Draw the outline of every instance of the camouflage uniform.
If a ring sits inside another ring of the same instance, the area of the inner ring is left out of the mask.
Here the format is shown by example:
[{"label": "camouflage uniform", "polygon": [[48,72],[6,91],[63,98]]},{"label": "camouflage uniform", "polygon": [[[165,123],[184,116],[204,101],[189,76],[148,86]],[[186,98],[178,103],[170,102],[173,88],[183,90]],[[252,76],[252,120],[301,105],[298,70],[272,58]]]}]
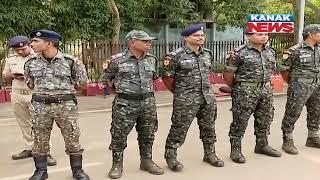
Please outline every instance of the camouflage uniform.
[{"label": "camouflage uniform", "polygon": [[[122,152],[127,146],[127,137],[135,124],[138,135],[139,146],[152,146],[154,139],[154,133],[157,131],[158,127],[155,98],[153,94],[153,82],[152,80],[157,78],[157,62],[156,57],[148,53],[143,59],[138,60],[128,51],[112,56],[109,68],[106,71],[104,75],[106,79],[114,79],[115,90],[117,94],[113,102],[112,111],[112,117],[111,130],[110,130],[112,137],[111,143],[109,149],[113,151]],[[151,152],[140,152],[142,156],[151,157]]]},{"label": "camouflage uniform", "polygon": [[283,138],[292,140],[293,138],[292,132],[293,132],[295,123],[298,119],[303,109],[303,106],[306,105],[308,114],[307,113],[307,117],[308,137],[313,138],[319,138],[319,128],[320,118],[319,120],[320,112],[320,78],[320,48],[317,44],[313,49],[304,42],[303,42],[284,51],[284,58],[282,62],[282,70],[289,70],[291,80],[289,82],[287,97],[286,109],[282,123]]},{"label": "camouflage uniform", "polygon": [[[235,78],[234,86],[232,90],[232,108],[233,120],[230,126],[229,136],[232,146],[232,150],[241,148],[241,140],[245,133],[249,118],[253,113],[254,119],[254,133],[257,139],[256,144],[255,152],[259,153],[256,148],[268,146],[267,137],[269,134],[270,126],[274,116],[273,97],[272,88],[270,83],[272,74],[276,71],[276,53],[274,49],[264,46],[261,52],[249,44],[246,44],[235,50],[234,55],[227,54],[225,72],[234,72]],[[244,157],[242,158],[241,163],[245,162]],[[242,153],[240,149],[238,153]]]},{"label": "camouflage uniform", "polygon": [[[49,141],[54,121],[60,129],[65,142],[65,151],[69,156],[72,173],[73,178],[77,180],[91,180],[82,168],[82,156],[83,150],[79,142],[80,131],[78,123],[78,110],[77,101],[75,95],[75,87],[81,85],[85,85],[88,79],[84,68],[79,65],[73,57],[61,53],[56,46],[62,38],[59,33],[49,30],[44,29],[34,31],[30,34],[32,41],[31,45],[38,54],[27,61],[24,66],[25,76],[25,81],[28,87],[33,90],[31,102],[31,113],[32,131],[34,138],[34,146],[32,150],[33,157],[36,169],[30,180],[40,180],[48,178],[47,167],[47,156],[50,149]],[[54,57],[46,58],[43,55],[45,52],[40,48],[47,45],[48,50],[57,51]]]},{"label": "camouflage uniform", "polygon": [[[113,164],[109,174],[109,178],[120,178],[122,173],[123,165],[123,152],[127,145],[127,136],[135,125],[138,134],[138,139],[141,160],[140,169],[147,171],[152,174],[164,174],[163,170],[152,161],[152,148],[155,137],[155,133],[158,129],[158,125],[155,96],[154,98],[153,80],[158,78],[158,62],[156,57],[146,52],[139,60],[132,54],[130,50],[126,51],[112,56],[105,67],[107,67],[103,76],[103,79],[112,81],[115,88],[116,95],[113,102],[112,109],[112,119],[110,132],[112,137],[109,149],[112,150],[113,156]],[[143,31],[132,30],[134,31],[129,32],[126,38],[129,40],[133,39],[140,40],[152,40],[153,38]]]},{"label": "camouflage uniform", "polygon": [[[197,117],[200,133],[200,138],[203,142],[205,155],[207,155],[215,152],[214,143],[216,141],[215,126],[215,122],[217,115],[217,108],[215,94],[212,88],[208,77],[212,69],[213,57],[211,51],[203,48],[198,55],[191,50],[188,46],[186,46],[176,50],[176,51],[169,53],[162,62],[164,70],[163,76],[173,76],[175,79],[175,83],[173,87],[174,90],[173,111],[171,120],[172,122],[171,128],[166,141],[166,146],[165,159],[176,159],[177,154],[177,150],[184,142],[189,128],[194,118]],[[222,161],[220,161],[218,166],[223,166]]]},{"label": "camouflage uniform", "polygon": [[[78,64],[69,56],[59,52],[53,60],[49,62],[41,55],[32,58],[27,61],[25,66],[26,82],[29,88],[33,88],[33,97],[31,110],[32,130],[34,137],[34,147],[32,152],[34,156],[40,156],[47,155],[50,149],[49,141],[53,123],[55,121],[61,130],[66,144],[66,153],[70,155],[81,155],[83,151],[79,143],[80,129],[77,121],[78,115],[78,109],[75,97],[67,101],[63,101],[60,103],[45,103],[45,98],[66,95],[72,95],[75,93],[74,84],[78,83],[83,84],[87,82],[87,76],[83,76],[85,69],[80,69]],[[34,100],[35,95],[43,97],[44,102],[38,102]]]}]

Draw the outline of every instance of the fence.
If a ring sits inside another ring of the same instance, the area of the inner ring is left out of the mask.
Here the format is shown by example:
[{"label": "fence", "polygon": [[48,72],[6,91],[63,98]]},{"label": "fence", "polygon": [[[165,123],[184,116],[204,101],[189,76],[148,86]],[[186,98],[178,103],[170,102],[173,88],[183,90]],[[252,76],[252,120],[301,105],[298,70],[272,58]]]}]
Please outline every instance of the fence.
[{"label": "fence", "polygon": [[[111,44],[108,42],[102,41],[90,42],[86,42],[78,40],[71,42],[66,42],[62,44],[61,48],[63,52],[70,54],[82,60],[85,65],[90,79],[94,80],[99,78],[102,68],[102,63],[114,53],[111,52],[118,52],[127,49],[127,43],[115,44]],[[224,60],[225,53],[243,44],[245,41],[214,41],[212,42],[206,42],[204,46],[214,52],[214,57],[213,57],[215,65],[220,65],[225,63]],[[174,50],[184,45],[184,42],[175,42],[167,43],[155,41],[150,52],[152,54],[156,56],[161,59],[166,53]],[[271,36],[270,42],[270,46],[274,47],[278,53],[281,53],[283,49],[287,48],[293,45],[293,37],[290,35],[275,35]],[[0,51],[1,66],[4,64],[1,55],[4,56],[8,55],[10,53],[4,44],[1,49],[0,46]],[[0,68],[2,72],[2,66]]]}]

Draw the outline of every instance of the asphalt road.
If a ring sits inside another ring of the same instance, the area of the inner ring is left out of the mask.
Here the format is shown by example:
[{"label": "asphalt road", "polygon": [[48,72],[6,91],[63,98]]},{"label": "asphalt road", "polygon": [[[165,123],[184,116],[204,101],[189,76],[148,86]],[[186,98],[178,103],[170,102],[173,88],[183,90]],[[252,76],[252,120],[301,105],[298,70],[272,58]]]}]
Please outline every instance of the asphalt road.
[{"label": "asphalt road", "polygon": [[[164,151],[164,145],[170,126],[170,119],[172,110],[171,106],[167,106],[158,108],[159,126],[159,130],[156,135],[156,139],[153,152],[154,161],[159,165],[165,169],[165,174],[160,176],[152,175],[139,170],[139,156],[135,130],[132,131],[128,138],[128,147],[125,151],[124,158],[124,171],[122,179],[127,180],[147,180],[151,179],[156,180],[160,179],[191,180],[198,178],[202,180],[210,180],[214,179],[221,180],[249,180],[253,179],[266,180],[299,180],[304,179],[309,180],[318,179],[320,176],[319,170],[320,160],[320,149],[309,148],[304,145],[307,137],[306,118],[306,111],[304,110],[299,120],[296,124],[294,135],[296,145],[300,151],[299,155],[290,155],[283,153],[281,158],[273,158],[260,155],[254,153],[255,138],[253,134],[253,119],[250,120],[243,142],[243,152],[248,162],[244,164],[237,164],[232,162],[229,157],[230,147],[228,133],[232,115],[230,111],[231,105],[231,101],[222,101],[218,103],[218,118],[216,122],[217,141],[216,146],[217,155],[225,162],[225,167],[221,168],[216,168],[202,162],[203,153],[202,144],[199,138],[199,131],[195,120],[188,133],[185,144],[178,150],[178,159],[183,163],[185,167],[183,171],[178,173],[172,172],[167,168],[165,161],[163,157]],[[84,157],[84,169],[90,176],[92,180],[99,180],[108,179],[107,174],[111,166],[112,158],[108,146],[110,142],[110,132],[111,112],[96,111],[92,110],[80,113],[81,139],[82,146],[85,150]],[[12,118],[2,118],[0,121],[0,180],[13,180],[28,179],[34,171],[34,167],[32,158],[16,161],[11,160],[11,155],[19,151],[23,148],[20,129]],[[63,140],[60,132],[55,124],[52,134],[52,155],[58,160],[58,165],[54,167],[49,167],[49,179],[54,180],[65,180],[72,179],[70,170],[68,157],[65,153]],[[282,138],[280,127],[283,115],[286,98],[284,96],[276,97],[274,102],[275,108],[275,118],[271,130],[271,134],[269,138],[270,145],[276,149],[281,150]]]}]

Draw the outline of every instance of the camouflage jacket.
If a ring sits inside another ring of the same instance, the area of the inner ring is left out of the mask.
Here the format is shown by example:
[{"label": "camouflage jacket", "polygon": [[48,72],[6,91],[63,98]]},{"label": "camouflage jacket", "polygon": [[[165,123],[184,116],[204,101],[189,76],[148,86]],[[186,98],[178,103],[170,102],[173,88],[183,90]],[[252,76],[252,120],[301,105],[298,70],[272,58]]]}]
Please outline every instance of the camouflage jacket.
[{"label": "camouflage jacket", "polygon": [[304,42],[301,43],[296,45],[292,47],[291,47],[283,52],[283,56],[281,64],[281,69],[284,70],[289,70],[290,74],[291,77],[294,78],[298,77],[307,78],[313,79],[320,78],[320,46],[316,45],[314,49],[309,46]]},{"label": "camouflage jacket", "polygon": [[174,98],[187,103],[197,102],[204,97],[207,103],[213,103],[215,94],[209,81],[209,75],[212,70],[213,60],[213,54],[210,50],[203,48],[198,55],[189,48],[190,47],[185,46],[174,51],[166,55],[162,62],[164,72],[163,70],[162,76],[175,76],[174,93]]},{"label": "camouflage jacket", "polygon": [[72,56],[68,55],[58,52],[57,54],[50,62],[44,58],[41,54],[37,54],[29,59],[25,64],[24,68],[25,74],[25,81],[28,87],[32,89],[34,94],[52,95],[65,94],[72,94],[76,91],[74,87],[75,84],[86,84],[88,78],[85,69],[76,62]]},{"label": "camouflage jacket", "polygon": [[226,56],[226,62],[225,71],[230,72],[235,72],[235,82],[267,82],[271,80],[271,76],[276,70],[276,51],[272,48],[265,45],[261,51],[256,49],[250,44],[246,44],[241,46],[235,50],[233,55],[228,53]]},{"label": "camouflage jacket", "polygon": [[153,80],[158,78],[158,63],[156,57],[148,53],[144,55],[141,59],[137,59],[129,50],[112,56],[107,61],[105,65],[104,65],[106,69],[104,71],[103,79],[107,79],[114,82],[116,93],[137,94],[143,94],[155,91],[153,90]]}]

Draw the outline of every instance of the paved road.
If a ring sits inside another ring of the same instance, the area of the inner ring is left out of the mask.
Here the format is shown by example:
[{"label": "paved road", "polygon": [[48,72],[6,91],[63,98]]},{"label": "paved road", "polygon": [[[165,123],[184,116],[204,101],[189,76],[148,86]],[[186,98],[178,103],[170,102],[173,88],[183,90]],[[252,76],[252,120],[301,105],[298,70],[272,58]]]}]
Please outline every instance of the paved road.
[{"label": "paved road", "polygon": [[[198,178],[202,180],[210,180],[214,179],[225,180],[237,179],[240,180],[257,179],[262,180],[273,180],[286,179],[295,180],[306,179],[310,180],[319,178],[320,153],[319,149],[308,148],[304,146],[307,134],[306,124],[305,120],[306,116],[305,110],[296,125],[295,136],[296,144],[300,151],[299,156],[294,156],[285,154],[280,158],[272,158],[261,155],[258,155],[253,152],[255,141],[253,134],[253,122],[251,118],[243,143],[243,152],[247,159],[247,163],[242,165],[236,164],[229,159],[230,147],[228,136],[228,132],[231,119],[231,114],[229,110],[231,106],[231,101],[220,101],[218,104],[218,119],[216,123],[216,129],[218,137],[217,148],[217,153],[225,162],[225,167],[221,168],[212,167],[202,162],[202,158],[203,154],[201,141],[199,139],[199,131],[195,120],[188,133],[186,143],[179,150],[178,154],[179,158],[185,167],[184,171],[180,173],[176,173],[169,171],[163,158],[165,140],[170,127],[171,106],[163,107],[158,108],[159,126],[154,147],[154,159],[160,166],[165,168],[165,174],[161,176],[155,176],[139,170],[139,156],[136,138],[138,134],[133,130],[128,139],[128,147],[125,151],[124,159],[124,171],[122,179],[127,180],[146,180],[152,178],[155,180],[161,179],[192,180]],[[102,111],[94,112],[87,111],[80,114],[80,122],[82,133],[81,140],[82,144],[85,149],[84,158],[84,168],[91,177],[92,180],[99,180],[108,179],[106,174],[111,166],[111,152],[107,149],[110,142],[110,121],[111,113]],[[19,151],[22,147],[21,133],[14,120],[9,115],[0,119],[0,131],[1,135],[0,142],[0,180],[13,180],[28,179],[34,170],[32,158],[24,160],[14,161],[10,159],[13,152]],[[54,167],[49,167],[49,179],[54,180],[66,180],[71,179],[71,173],[69,169],[69,161],[67,156],[64,152],[64,145],[63,140],[58,128],[55,125],[52,135],[53,146],[52,153],[58,161],[58,165]],[[275,107],[276,109],[274,122],[272,126],[270,138],[270,144],[277,149],[280,150],[282,142],[280,129],[281,119],[284,113],[285,97],[278,96],[275,100]],[[170,97],[160,97],[163,101],[167,98],[167,102]],[[87,110],[87,108],[80,107],[82,111]],[[1,105],[1,110],[6,105]]]}]

